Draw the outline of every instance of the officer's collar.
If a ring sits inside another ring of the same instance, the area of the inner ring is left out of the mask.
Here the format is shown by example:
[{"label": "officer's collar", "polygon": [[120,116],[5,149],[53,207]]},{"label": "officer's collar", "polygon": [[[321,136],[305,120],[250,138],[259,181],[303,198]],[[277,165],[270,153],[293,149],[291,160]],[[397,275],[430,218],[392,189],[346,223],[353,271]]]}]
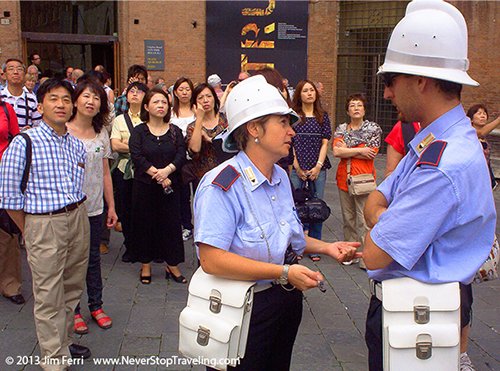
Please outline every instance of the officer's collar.
[{"label": "officer's collar", "polygon": [[[272,186],[278,185],[281,181],[281,178],[277,174],[276,168],[274,169],[272,174],[271,181],[268,180],[252,162],[244,151],[240,151],[235,157],[236,160],[239,166],[239,170],[241,173],[243,178],[251,187],[252,191],[256,189],[265,182]],[[274,165],[275,167],[278,165]]]},{"label": "officer's collar", "polygon": [[436,139],[440,139],[446,131],[459,122],[465,116],[465,112],[461,104],[458,105],[436,119],[426,127],[421,129],[410,142],[409,146],[418,157],[428,145]]}]

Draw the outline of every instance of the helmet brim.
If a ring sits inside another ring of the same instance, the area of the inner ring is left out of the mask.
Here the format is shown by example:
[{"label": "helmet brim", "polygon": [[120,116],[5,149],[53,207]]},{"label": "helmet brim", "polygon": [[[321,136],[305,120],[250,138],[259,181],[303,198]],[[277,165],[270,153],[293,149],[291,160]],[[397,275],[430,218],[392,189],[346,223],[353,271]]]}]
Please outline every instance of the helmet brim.
[{"label": "helmet brim", "polygon": [[400,73],[404,74],[428,77],[452,82],[464,85],[473,86],[479,86],[479,83],[471,78],[466,72],[444,68],[416,66],[409,65],[390,62],[386,62],[381,66],[379,68],[377,74],[390,73]]},{"label": "helmet brim", "polygon": [[247,118],[241,122],[235,124],[231,130],[226,130],[220,133],[215,139],[222,139],[223,143],[222,146],[223,151],[229,153],[234,153],[239,151],[237,144],[234,139],[233,134],[237,128],[251,121],[267,115],[276,115],[281,116],[288,115],[290,118],[290,125],[294,126],[294,125],[300,121],[300,117],[293,109],[289,108],[285,110],[281,110],[277,112],[275,108],[273,109],[271,108],[268,113],[264,113],[257,117],[249,119]]}]

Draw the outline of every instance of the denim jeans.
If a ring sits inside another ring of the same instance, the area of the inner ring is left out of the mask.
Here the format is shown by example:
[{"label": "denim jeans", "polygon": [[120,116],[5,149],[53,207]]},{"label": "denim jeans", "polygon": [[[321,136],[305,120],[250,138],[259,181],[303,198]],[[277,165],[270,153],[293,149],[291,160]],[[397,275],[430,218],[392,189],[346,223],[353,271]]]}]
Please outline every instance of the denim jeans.
[{"label": "denim jeans", "polygon": [[[319,174],[317,179],[313,182],[315,187],[315,197],[323,199],[324,195],[324,191],[326,180],[326,170],[321,170]],[[309,236],[317,239],[321,240],[322,234],[322,223],[315,223],[313,224],[304,224],[304,228],[309,231]],[[303,187],[305,182],[300,179],[297,174],[295,170],[292,170],[290,177],[292,185],[295,189],[299,189]]]},{"label": "denim jeans", "polygon": [[[101,308],[103,303],[102,300],[102,293],[103,289],[102,285],[101,268],[101,260],[99,248],[103,223],[103,214],[100,215],[89,217],[90,229],[90,240],[89,259],[86,278],[86,282],[88,299],[89,310],[92,312]],[[75,313],[80,313],[80,302],[75,309]]]}]

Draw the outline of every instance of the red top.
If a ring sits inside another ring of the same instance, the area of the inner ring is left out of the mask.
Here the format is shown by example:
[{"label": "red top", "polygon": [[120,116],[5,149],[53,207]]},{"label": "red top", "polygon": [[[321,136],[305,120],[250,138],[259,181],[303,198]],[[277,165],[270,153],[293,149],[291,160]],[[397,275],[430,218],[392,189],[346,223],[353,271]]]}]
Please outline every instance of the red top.
[{"label": "red top", "polygon": [[0,104],[0,160],[9,143],[9,134],[13,136],[17,135],[20,131],[19,129],[17,117],[15,112],[11,105],[7,103],[4,103],[9,113],[10,121],[8,120],[4,110]]},{"label": "red top", "polygon": [[[399,153],[403,155],[405,154],[404,147],[404,140],[402,132],[401,121],[398,121],[390,132],[385,139],[385,142],[390,145]],[[420,131],[420,126],[418,122],[413,122],[413,126],[416,132]]]}]

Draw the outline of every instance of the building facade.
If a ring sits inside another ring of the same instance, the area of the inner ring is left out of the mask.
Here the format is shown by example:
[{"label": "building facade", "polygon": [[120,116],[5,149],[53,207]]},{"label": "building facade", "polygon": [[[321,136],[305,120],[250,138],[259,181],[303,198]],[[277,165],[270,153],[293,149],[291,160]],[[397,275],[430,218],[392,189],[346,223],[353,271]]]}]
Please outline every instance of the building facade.
[{"label": "building facade", "polygon": [[[180,76],[188,76],[194,81],[206,80],[207,31],[206,1],[1,1],[0,6],[0,62],[12,56],[26,60],[29,54],[35,51],[42,55],[42,68],[60,73],[67,64],[87,70],[100,63],[112,74],[115,88],[118,92],[124,87],[127,67],[133,63],[145,64],[145,40],[163,40],[164,70],[151,72],[154,78],[163,77],[170,85]],[[382,62],[389,37],[394,26],[403,17],[407,1],[363,1],[309,0],[307,7],[307,72],[307,79],[324,83],[323,103],[337,125],[348,118],[344,111],[344,98],[352,92],[365,92],[368,97],[367,118],[377,121],[386,133],[395,121],[395,113],[391,105],[383,100],[383,87],[375,75],[377,68]],[[500,34],[497,22],[500,12],[500,1],[451,1],[465,16],[469,30],[469,43],[470,75],[482,84],[477,88],[464,87],[463,100],[465,107],[478,102],[484,102],[492,112],[499,112],[498,96],[500,81]],[[285,6],[283,1],[270,0],[259,2],[270,7]],[[224,53],[222,49],[219,57],[224,60]]]}]

